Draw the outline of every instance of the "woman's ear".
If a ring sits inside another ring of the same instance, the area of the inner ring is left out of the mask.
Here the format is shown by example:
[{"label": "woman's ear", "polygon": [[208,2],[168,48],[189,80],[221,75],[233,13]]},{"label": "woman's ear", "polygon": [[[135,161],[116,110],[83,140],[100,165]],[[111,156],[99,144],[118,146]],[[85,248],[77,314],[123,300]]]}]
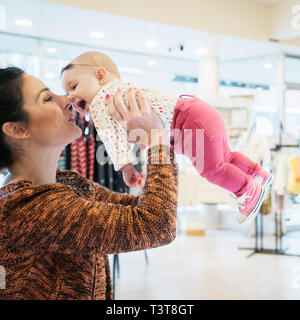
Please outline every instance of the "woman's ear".
[{"label": "woman's ear", "polygon": [[98,80],[100,85],[105,85],[103,84],[107,83],[108,79],[108,73],[106,69],[102,67],[96,69],[96,76]]},{"label": "woman's ear", "polygon": [[24,123],[22,122],[7,122],[3,124],[2,129],[3,133],[9,137],[11,138],[18,139],[22,139],[30,137]]}]

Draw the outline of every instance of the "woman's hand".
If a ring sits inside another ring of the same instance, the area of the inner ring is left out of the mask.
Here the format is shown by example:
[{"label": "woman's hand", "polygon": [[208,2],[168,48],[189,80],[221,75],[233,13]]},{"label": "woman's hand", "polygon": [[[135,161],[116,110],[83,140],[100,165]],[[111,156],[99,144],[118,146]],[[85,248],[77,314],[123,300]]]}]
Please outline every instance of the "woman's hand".
[{"label": "woman's hand", "polygon": [[108,108],[111,116],[123,126],[127,130],[129,142],[140,142],[141,144],[154,145],[159,143],[164,144],[168,144],[167,134],[162,122],[158,116],[148,105],[144,96],[141,91],[136,91],[133,89],[129,89],[127,93],[128,108],[125,104],[123,98],[124,92],[119,91],[112,97],[107,97]]}]

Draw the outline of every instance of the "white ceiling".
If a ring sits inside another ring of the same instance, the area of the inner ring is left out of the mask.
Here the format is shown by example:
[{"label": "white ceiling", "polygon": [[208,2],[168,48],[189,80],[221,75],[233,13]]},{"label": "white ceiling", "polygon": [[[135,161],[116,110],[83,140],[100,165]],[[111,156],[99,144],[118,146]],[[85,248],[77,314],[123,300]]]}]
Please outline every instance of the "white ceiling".
[{"label": "white ceiling", "polygon": [[[263,82],[272,80],[275,75],[271,72],[265,72],[260,61],[264,57],[269,60],[274,58],[277,53],[282,51],[294,54],[300,55],[300,47],[281,46],[277,44],[205,33],[201,31],[150,22],[72,7],[64,6],[39,0],[1,0],[0,4],[6,8],[6,29],[1,31],[56,40],[61,42],[49,41],[44,42],[45,47],[55,47],[58,52],[50,56],[66,59],[71,59],[84,50],[101,50],[111,54],[116,61],[122,61],[124,66],[141,68],[151,68],[146,66],[146,60],[154,58],[157,62],[155,68],[160,71],[171,72],[177,72],[193,75],[197,75],[197,63],[202,57],[194,53],[197,47],[206,47],[210,54],[219,56],[221,61],[227,61],[222,77],[229,75],[238,78],[250,79],[249,81]],[[0,46],[1,52],[12,48],[17,52],[38,52],[38,42],[34,40],[0,35]],[[28,28],[17,27],[14,23],[15,19],[30,19],[33,23],[32,27]],[[100,31],[106,34],[103,39],[91,39],[88,34],[92,31]],[[156,48],[149,48],[144,45],[146,40],[156,40],[161,44]],[[184,45],[184,51],[180,52],[175,47],[180,43]],[[170,47],[175,49],[171,52],[167,51]],[[237,64],[229,63],[238,60]],[[69,42],[68,46],[64,42]]]},{"label": "white ceiling", "polygon": [[[15,33],[19,33],[75,43],[142,53],[196,60],[200,57],[194,53],[197,47],[205,47],[209,50],[209,54],[216,55],[223,59],[239,59],[247,57],[273,54],[283,49],[293,53],[300,52],[300,47],[280,47],[276,44],[211,34],[197,30],[161,24],[83,9],[65,6],[39,0],[1,0],[1,5],[6,7],[6,30]],[[29,19],[34,23],[31,28],[16,27],[14,23],[16,18]],[[92,31],[100,31],[105,33],[105,39],[91,39],[88,34]],[[160,44],[158,48],[147,48],[144,44],[147,39],[157,40]],[[176,47],[180,43],[184,45],[184,52],[175,50],[170,53],[167,49]]]}]

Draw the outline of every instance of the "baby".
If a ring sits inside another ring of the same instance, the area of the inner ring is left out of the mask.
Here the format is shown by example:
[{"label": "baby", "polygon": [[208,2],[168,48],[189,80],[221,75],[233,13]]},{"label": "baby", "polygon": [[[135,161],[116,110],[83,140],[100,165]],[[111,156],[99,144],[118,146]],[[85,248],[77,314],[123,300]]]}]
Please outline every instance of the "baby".
[{"label": "baby", "polygon": [[[239,207],[238,222],[248,224],[256,217],[263,202],[267,196],[272,182],[271,174],[263,170],[261,166],[240,153],[231,151],[228,145],[225,126],[224,122],[216,109],[196,97],[186,96],[180,96],[178,100],[173,98],[167,97],[156,91],[145,89],[139,89],[144,95],[148,103],[157,114],[170,134],[170,143],[175,152],[189,157],[198,173],[212,183],[232,192],[237,201]],[[119,90],[126,91],[134,86],[130,83],[122,82],[117,66],[108,56],[99,52],[86,52],[76,58],[62,70],[63,85],[68,95],[78,109],[89,111],[97,131],[106,148],[116,171],[121,169],[126,185],[135,186],[140,174],[135,170],[136,159],[129,144],[126,130],[110,116],[106,102],[108,97],[112,96]],[[197,142],[198,132],[203,132],[201,142]],[[183,132],[189,132],[188,136]]]}]

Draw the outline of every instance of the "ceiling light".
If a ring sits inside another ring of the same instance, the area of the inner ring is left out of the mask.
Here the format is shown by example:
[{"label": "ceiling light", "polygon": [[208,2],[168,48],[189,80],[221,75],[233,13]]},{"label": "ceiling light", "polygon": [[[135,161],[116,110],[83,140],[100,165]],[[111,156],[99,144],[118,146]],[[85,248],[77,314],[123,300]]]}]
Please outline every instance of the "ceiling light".
[{"label": "ceiling light", "polygon": [[148,47],[156,47],[160,44],[158,42],[153,40],[150,40],[148,41],[144,44]]},{"label": "ceiling light", "polygon": [[26,27],[31,27],[32,25],[32,21],[24,19],[17,19],[16,21],[15,19],[15,23],[17,26]]},{"label": "ceiling light", "polygon": [[146,62],[148,66],[152,66],[156,65],[156,61],[150,60],[149,60]]},{"label": "ceiling light", "polygon": [[57,52],[57,49],[55,48],[53,48],[49,47],[51,48],[47,48],[46,47],[45,52],[48,53],[52,54]]},{"label": "ceiling light", "polygon": [[197,48],[195,51],[196,54],[200,55],[204,55],[208,53],[208,50],[205,48]]},{"label": "ceiling light", "polygon": [[90,32],[89,36],[92,38],[98,39],[100,38],[104,38],[105,34],[101,32],[93,31],[95,32]]},{"label": "ceiling light", "polygon": [[266,69],[272,69],[273,67],[274,66],[270,63],[264,63],[263,67]]}]

